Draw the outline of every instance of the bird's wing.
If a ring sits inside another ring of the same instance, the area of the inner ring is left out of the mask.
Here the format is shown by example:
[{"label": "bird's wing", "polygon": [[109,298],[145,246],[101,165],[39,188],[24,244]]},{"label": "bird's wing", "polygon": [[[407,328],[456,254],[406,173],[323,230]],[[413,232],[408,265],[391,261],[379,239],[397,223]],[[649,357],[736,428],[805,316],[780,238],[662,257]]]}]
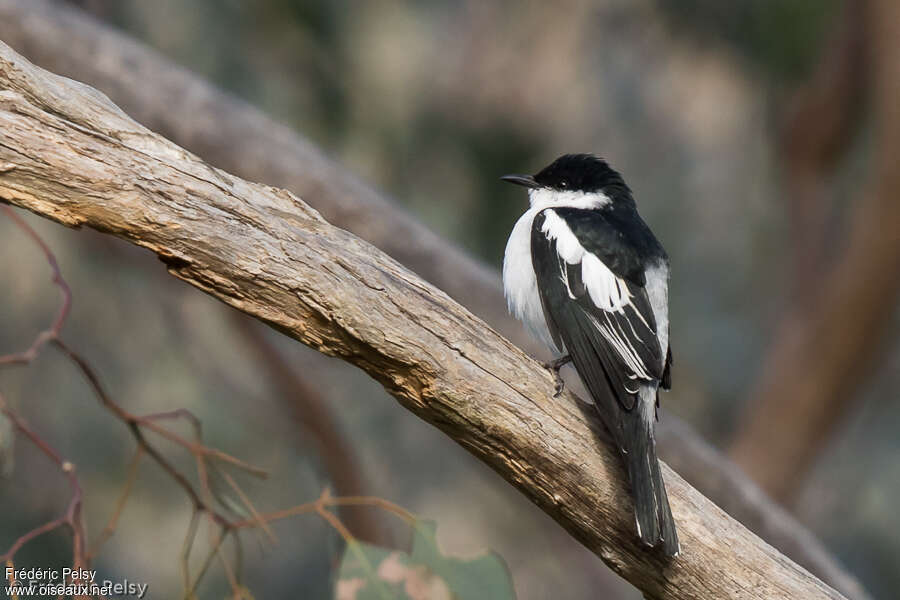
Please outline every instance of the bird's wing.
[{"label": "bird's wing", "polygon": [[558,347],[565,346],[580,376],[596,401],[603,402],[610,390],[623,409],[630,411],[635,407],[640,385],[663,380],[667,361],[658,339],[653,309],[645,286],[646,280],[640,253],[616,226],[595,210],[549,208],[538,213],[533,222],[531,241],[532,260],[548,327]]}]

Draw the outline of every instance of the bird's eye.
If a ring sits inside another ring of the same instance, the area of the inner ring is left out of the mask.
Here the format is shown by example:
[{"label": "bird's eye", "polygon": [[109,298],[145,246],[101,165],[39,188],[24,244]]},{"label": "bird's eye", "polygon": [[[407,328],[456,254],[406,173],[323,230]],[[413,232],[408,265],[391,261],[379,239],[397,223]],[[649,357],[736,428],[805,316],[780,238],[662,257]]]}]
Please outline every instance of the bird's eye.
[{"label": "bird's eye", "polygon": [[565,188],[567,188],[569,184],[568,180],[564,179],[560,181],[560,187]]}]

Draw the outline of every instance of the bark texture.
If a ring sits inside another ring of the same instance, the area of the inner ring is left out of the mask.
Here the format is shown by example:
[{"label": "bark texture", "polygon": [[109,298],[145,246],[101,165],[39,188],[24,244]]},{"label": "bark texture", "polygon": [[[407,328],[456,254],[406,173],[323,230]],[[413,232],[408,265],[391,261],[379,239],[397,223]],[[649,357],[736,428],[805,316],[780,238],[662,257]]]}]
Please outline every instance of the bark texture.
[{"label": "bark texture", "polygon": [[411,411],[436,426],[496,470],[616,571],[652,598],[838,598],[842,596],[763,542],[664,466],[664,473],[683,548],[682,556],[670,563],[639,545],[620,463],[602,440],[592,412],[570,394],[564,401],[552,400],[553,380],[543,368],[449,297],[359,238],[326,222],[316,211],[289,192],[248,182],[217,169],[131,120],[104,96],[89,87],[36,68],[0,42],[0,199],[72,227],[89,226],[128,240],[157,254],[172,274],[326,354],[338,356],[364,369]]}]

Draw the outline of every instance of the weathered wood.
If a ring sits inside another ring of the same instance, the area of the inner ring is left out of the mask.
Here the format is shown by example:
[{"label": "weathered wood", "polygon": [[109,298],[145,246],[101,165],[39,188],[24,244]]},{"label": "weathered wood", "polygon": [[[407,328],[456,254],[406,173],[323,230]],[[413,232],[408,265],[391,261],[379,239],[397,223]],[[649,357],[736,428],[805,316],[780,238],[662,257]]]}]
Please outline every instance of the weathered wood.
[{"label": "weathered wood", "polygon": [[[372,243],[444,291],[519,346],[530,352],[541,352],[524,334],[524,328],[506,313],[496,266],[492,269],[469,257],[429,230],[394,203],[323,155],[314,145],[294,131],[272,120],[254,107],[218,89],[134,39],[100,23],[69,4],[42,0],[0,0],[0,38],[42,67],[89,84],[105,92],[134,119],[215,165],[243,178],[286,188],[301,197],[332,223]],[[819,541],[792,516],[766,497],[748,477],[673,415],[665,414],[658,425],[660,457],[677,463],[679,474],[730,514],[775,547],[849,597],[863,600],[868,597],[857,580],[840,566]]]},{"label": "weathered wood", "polygon": [[667,468],[663,468],[683,547],[683,554],[670,565],[640,545],[635,535],[631,508],[617,457],[595,436],[595,422],[570,394],[565,400],[552,400],[553,380],[543,368],[444,294],[362,240],[328,223],[291,193],[245,181],[216,169],[131,120],[107,99],[89,87],[36,68],[0,42],[0,198],[71,227],[88,226],[124,238],[157,254],[172,274],[322,352],[348,360],[373,376],[408,409],[435,425],[497,471],[630,582],[655,598],[838,598],[842,596],[757,538]]}]

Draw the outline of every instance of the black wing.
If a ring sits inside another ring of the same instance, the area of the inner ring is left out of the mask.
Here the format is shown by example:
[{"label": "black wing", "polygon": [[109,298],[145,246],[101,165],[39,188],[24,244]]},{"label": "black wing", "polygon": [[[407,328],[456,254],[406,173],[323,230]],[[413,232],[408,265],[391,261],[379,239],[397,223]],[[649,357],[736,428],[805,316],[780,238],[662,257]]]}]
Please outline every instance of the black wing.
[{"label": "black wing", "polygon": [[646,289],[647,275],[643,268],[653,260],[665,260],[665,255],[644,224],[644,232],[629,219],[622,223],[611,223],[602,212],[575,209],[545,209],[535,217],[531,237],[532,260],[546,321],[557,347],[565,347],[623,457],[631,486],[638,537],[649,546],[662,546],[666,555],[675,556],[681,549],[657,458],[651,414],[658,399],[656,386],[668,383],[670,354],[659,346],[653,307]]},{"label": "black wing", "polygon": [[532,260],[548,327],[558,347],[565,346],[580,376],[596,401],[602,402],[612,394],[622,408],[630,412],[635,406],[640,384],[663,381],[667,362],[659,343],[653,311],[644,284],[644,257],[618,228],[598,212],[576,209],[545,209],[536,216],[532,228],[531,244]]},{"label": "black wing", "polygon": [[617,205],[606,208],[601,212],[569,207],[553,208],[554,213],[564,220],[569,228],[584,248],[601,259],[606,266],[615,274],[641,287],[646,285],[644,270],[648,263],[669,261],[665,251],[632,205]]}]

